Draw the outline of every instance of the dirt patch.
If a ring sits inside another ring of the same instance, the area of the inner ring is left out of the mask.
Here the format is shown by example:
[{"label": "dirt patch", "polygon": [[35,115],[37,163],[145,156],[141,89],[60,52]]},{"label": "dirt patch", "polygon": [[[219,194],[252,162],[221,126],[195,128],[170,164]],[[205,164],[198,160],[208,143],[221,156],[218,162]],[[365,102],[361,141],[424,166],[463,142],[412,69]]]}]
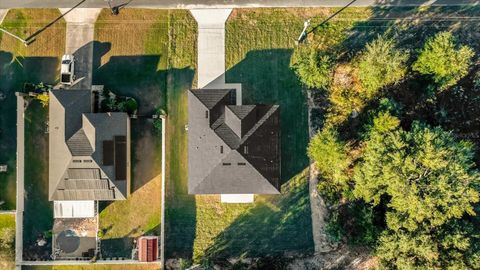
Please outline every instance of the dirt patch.
[{"label": "dirt patch", "polygon": [[296,270],[319,269],[330,270],[337,269],[349,269],[362,270],[373,269],[378,263],[378,258],[370,256],[370,252],[368,249],[359,247],[354,248],[343,245],[336,250],[331,252],[318,254],[312,257],[303,258],[295,260],[287,266],[287,270]]}]

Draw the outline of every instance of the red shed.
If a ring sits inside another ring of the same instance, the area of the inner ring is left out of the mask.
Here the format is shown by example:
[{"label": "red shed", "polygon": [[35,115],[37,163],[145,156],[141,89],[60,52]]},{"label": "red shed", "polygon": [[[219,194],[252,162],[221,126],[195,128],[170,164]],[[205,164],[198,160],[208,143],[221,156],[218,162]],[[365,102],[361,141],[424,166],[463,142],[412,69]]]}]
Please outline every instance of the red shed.
[{"label": "red shed", "polygon": [[156,261],[158,258],[158,237],[156,236],[143,236],[138,239],[138,260],[142,262],[149,262]]}]

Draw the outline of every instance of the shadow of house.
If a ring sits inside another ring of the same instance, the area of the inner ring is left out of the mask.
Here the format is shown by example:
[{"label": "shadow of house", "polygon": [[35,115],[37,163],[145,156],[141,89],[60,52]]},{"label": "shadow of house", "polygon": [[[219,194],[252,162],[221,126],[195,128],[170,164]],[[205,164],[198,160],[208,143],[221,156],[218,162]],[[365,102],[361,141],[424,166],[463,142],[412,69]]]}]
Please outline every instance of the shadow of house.
[{"label": "shadow of house", "polygon": [[[161,55],[120,56],[112,56],[106,64],[100,66],[100,59],[101,55],[95,54],[94,65],[93,84],[105,85],[105,88],[119,95],[130,96],[135,98],[139,104],[138,114],[142,116],[149,116],[154,113],[156,108],[164,108],[167,88],[166,81],[167,72],[164,70],[158,70]],[[97,47],[105,47],[104,44],[95,43],[94,47],[96,52]],[[105,49],[99,48],[100,51],[105,51]]]},{"label": "shadow of house", "polygon": [[[105,64],[101,65],[101,58],[112,48],[110,43],[94,42],[93,75],[93,84],[104,85],[109,90],[117,94],[134,97],[139,103],[139,115],[149,117],[154,113],[156,108],[164,108],[170,116],[167,121],[182,121],[181,114],[185,108],[181,107],[182,97],[186,95],[186,90],[192,88],[194,72],[191,68],[160,70],[158,68],[162,55],[113,56]],[[169,136],[173,139],[167,141],[167,153],[170,163],[167,167],[167,189],[175,190],[176,198],[165,198],[172,205],[166,209],[166,257],[178,257],[191,258],[193,251],[193,243],[195,236],[196,217],[195,198],[187,194],[186,185],[186,179],[181,179],[177,182],[168,180],[177,177],[182,177],[178,167],[183,162],[182,147],[186,145],[182,143],[185,133],[184,124],[173,125],[176,130],[169,130]],[[143,117],[132,122],[132,146],[133,165],[132,191],[138,190],[155,176],[153,172],[143,173],[139,176],[135,171],[136,163],[153,161],[145,159],[136,159],[136,145],[145,135],[146,130],[152,128],[151,122]],[[131,241],[120,238],[102,240],[102,249],[104,256],[130,256]],[[100,206],[105,209],[108,203],[104,203]],[[167,95],[171,104],[167,105]],[[116,244],[123,248],[118,250]],[[185,183],[184,187],[181,183]]]},{"label": "shadow of house", "polygon": [[232,257],[238,257],[242,256],[250,258],[255,257],[286,257],[309,254],[313,251],[313,244],[311,226],[308,184],[304,174],[302,174],[282,186],[282,195],[270,196],[264,199],[251,209],[240,216],[226,229],[214,239],[214,244],[209,247],[205,253],[205,256],[214,261],[222,261]]},{"label": "shadow of house", "polygon": [[[51,253],[51,246],[47,245],[42,247],[36,245],[37,238],[50,230],[53,224],[53,212],[52,205],[48,200],[48,175],[47,171],[48,157],[48,136],[45,132],[46,111],[38,102],[33,102],[25,112],[25,187],[24,238],[24,260],[43,259],[48,259]],[[21,91],[25,82],[55,84],[59,74],[60,59],[56,57],[15,57],[9,52],[0,51],[0,91],[6,94],[6,99],[0,103],[0,111],[2,115],[0,119],[0,142],[0,163],[9,158],[8,164],[15,169],[16,135],[16,102],[15,91]],[[7,180],[15,181],[14,174],[5,179],[0,175],[0,189],[4,190],[3,186]],[[14,206],[15,193],[13,189],[12,199],[5,200]]]},{"label": "shadow of house", "polygon": [[258,50],[248,52],[245,58],[226,72],[226,83],[242,83],[243,104],[280,104],[281,144],[281,183],[283,184],[295,175],[302,171],[308,164],[308,159],[306,153],[306,149],[308,142],[308,116],[306,98],[305,94],[301,85],[293,71],[289,67],[292,49],[273,49],[269,50]]},{"label": "shadow of house", "polygon": [[169,161],[166,174],[167,177],[166,188],[171,191],[167,193],[166,202],[168,205],[165,212],[166,217],[165,232],[166,240],[165,244],[166,258],[182,258],[191,259],[193,254],[193,244],[195,239],[196,225],[196,205],[195,196],[188,194],[188,177],[186,173],[186,164],[187,160],[184,154],[187,150],[187,134],[185,128],[187,121],[187,108],[185,107],[187,96],[187,91],[192,88],[195,73],[193,69],[189,68],[182,69],[171,69],[167,71],[167,93],[168,97],[167,112],[169,115],[167,121],[169,129],[167,130],[169,139],[167,141],[167,160]]}]

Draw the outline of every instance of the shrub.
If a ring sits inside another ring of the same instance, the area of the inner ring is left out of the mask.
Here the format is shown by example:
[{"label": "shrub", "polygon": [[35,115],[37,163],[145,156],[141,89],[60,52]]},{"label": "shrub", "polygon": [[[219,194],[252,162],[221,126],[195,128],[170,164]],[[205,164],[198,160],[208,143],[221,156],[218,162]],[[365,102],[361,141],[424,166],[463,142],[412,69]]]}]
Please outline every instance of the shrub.
[{"label": "shrub", "polygon": [[334,200],[337,193],[346,193],[348,190],[348,183],[349,179],[347,171],[351,163],[351,161],[348,155],[348,148],[347,144],[339,140],[337,131],[330,128],[325,128],[313,137],[308,146],[308,155],[315,161],[321,177],[322,179],[319,183],[319,191],[329,199]]},{"label": "shrub", "polygon": [[469,66],[471,65],[474,52],[471,48],[465,45],[459,46],[454,36],[449,32],[441,32],[427,40],[416,61],[413,65],[413,70],[417,71],[421,74],[427,75],[431,75],[435,83],[439,84],[441,90],[455,84],[457,81],[468,73]]},{"label": "shrub", "polygon": [[358,75],[366,98],[370,99],[375,96],[378,91],[384,86],[398,82],[406,73],[406,68],[405,63],[408,58],[408,53],[396,49],[394,41],[380,36],[376,40],[366,45],[366,48],[359,58],[358,69]]},{"label": "shrub", "polygon": [[296,48],[292,57],[291,67],[298,77],[301,82],[310,88],[316,88],[325,89],[330,85],[333,66],[333,62],[331,56],[320,50],[309,45],[303,45]]},{"label": "shrub", "polygon": [[40,94],[38,94],[34,97],[41,103],[43,107],[44,107],[48,106],[49,102],[49,97],[48,92],[44,92]]},{"label": "shrub", "polygon": [[354,111],[357,112],[361,111],[365,105],[366,101],[361,92],[356,75],[356,69],[350,65],[339,65],[336,69],[333,78],[333,83],[329,93],[329,101],[331,105],[329,109],[326,121],[328,125],[334,125],[339,124],[347,119]]}]

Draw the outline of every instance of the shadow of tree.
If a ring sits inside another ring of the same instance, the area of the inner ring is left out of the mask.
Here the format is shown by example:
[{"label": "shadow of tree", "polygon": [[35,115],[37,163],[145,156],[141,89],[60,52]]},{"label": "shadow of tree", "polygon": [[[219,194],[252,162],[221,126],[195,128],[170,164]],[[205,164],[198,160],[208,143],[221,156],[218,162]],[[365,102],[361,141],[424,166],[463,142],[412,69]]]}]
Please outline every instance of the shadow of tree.
[{"label": "shadow of tree", "polygon": [[240,216],[226,229],[214,239],[214,244],[209,247],[205,253],[205,257],[214,260],[224,260],[233,257],[271,257],[269,256],[289,257],[301,254],[304,255],[313,252],[313,242],[311,230],[311,221],[308,182],[305,171],[292,179],[282,187],[282,194],[275,196],[263,196],[257,197],[255,206]]}]

